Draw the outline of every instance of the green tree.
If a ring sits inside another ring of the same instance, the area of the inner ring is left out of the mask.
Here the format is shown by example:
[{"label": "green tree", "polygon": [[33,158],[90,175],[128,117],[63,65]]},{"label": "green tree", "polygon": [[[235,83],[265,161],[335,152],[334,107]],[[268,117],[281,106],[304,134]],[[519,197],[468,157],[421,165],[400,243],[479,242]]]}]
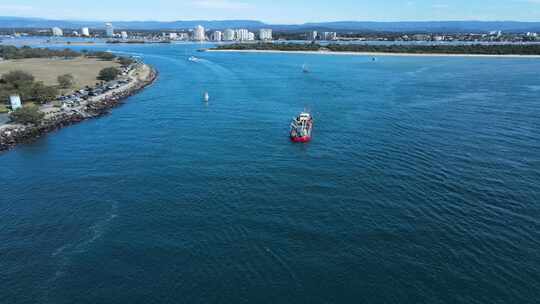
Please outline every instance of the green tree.
[{"label": "green tree", "polygon": [[14,111],[10,114],[10,117],[14,122],[24,124],[30,123],[33,124],[37,124],[43,119],[44,115],[44,113],[39,110],[39,107],[38,107],[34,105],[30,106],[26,106],[18,109]]},{"label": "green tree", "polygon": [[116,57],[115,55],[109,52],[98,52],[97,55],[98,58],[102,60],[111,61],[115,59]]},{"label": "green tree", "polygon": [[75,84],[75,80],[73,75],[71,74],[66,74],[58,76],[57,80],[61,89],[67,89],[71,88]]},{"label": "green tree", "polygon": [[127,66],[135,62],[136,61],[131,58],[127,57],[120,57],[119,56],[118,61],[122,66]]},{"label": "green tree", "polygon": [[104,81],[110,81],[116,79],[120,74],[120,70],[114,67],[108,67],[110,68],[105,68],[101,70],[99,74],[98,79]]},{"label": "green tree", "polygon": [[11,85],[13,88],[18,89],[21,87],[30,85],[32,84],[34,80],[34,76],[26,72],[18,70],[14,70],[7,73],[2,76],[2,82],[6,84]]},{"label": "green tree", "polygon": [[18,94],[24,99],[31,98],[31,89],[33,85],[34,81],[34,77],[30,74],[25,72],[16,70],[3,75],[0,79],[0,100],[6,100],[9,95],[14,94]]},{"label": "green tree", "polygon": [[54,100],[59,94],[59,92],[57,88],[53,86],[47,86],[42,83],[44,82],[35,82],[32,88],[32,92],[31,94],[34,100],[42,104]]}]

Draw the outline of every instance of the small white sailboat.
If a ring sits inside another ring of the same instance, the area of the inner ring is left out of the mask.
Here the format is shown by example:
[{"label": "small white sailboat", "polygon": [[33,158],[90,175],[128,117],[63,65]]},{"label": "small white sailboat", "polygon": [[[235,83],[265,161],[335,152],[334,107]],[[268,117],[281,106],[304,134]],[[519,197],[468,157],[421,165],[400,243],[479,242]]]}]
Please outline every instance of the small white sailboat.
[{"label": "small white sailboat", "polygon": [[209,102],[210,98],[209,94],[208,92],[204,92],[203,98],[205,103]]},{"label": "small white sailboat", "polygon": [[303,73],[309,73],[309,71],[306,64],[303,64],[302,69]]}]

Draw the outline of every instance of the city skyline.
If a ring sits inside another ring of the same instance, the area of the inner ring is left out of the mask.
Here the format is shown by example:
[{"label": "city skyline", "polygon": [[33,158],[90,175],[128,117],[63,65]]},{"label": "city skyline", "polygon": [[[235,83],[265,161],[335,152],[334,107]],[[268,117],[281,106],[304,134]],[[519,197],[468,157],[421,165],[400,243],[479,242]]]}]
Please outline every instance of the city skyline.
[{"label": "city skyline", "polygon": [[307,22],[338,21],[431,21],[465,20],[500,21],[506,20],[521,21],[536,21],[540,19],[540,0],[507,0],[494,3],[484,0],[431,1],[427,0],[414,0],[408,1],[388,0],[383,3],[364,0],[341,0],[330,3],[320,0],[291,2],[280,0],[270,2],[258,0],[185,0],[181,1],[161,0],[150,2],[121,0],[113,2],[101,0],[92,1],[92,6],[82,7],[75,5],[72,1],[62,0],[49,1],[45,3],[35,0],[9,0],[0,5],[0,15],[7,16],[45,18],[63,20],[130,21],[138,20],[142,21],[209,20],[227,20],[240,19],[259,20],[267,23],[284,24],[299,24]]}]

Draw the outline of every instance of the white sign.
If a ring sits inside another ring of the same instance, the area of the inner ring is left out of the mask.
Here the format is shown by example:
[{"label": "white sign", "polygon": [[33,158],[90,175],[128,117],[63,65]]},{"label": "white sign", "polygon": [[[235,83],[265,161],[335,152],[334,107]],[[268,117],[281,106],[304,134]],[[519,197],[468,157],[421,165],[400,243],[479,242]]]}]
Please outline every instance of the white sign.
[{"label": "white sign", "polygon": [[10,95],[10,101],[12,110],[15,110],[22,107],[22,105],[21,101],[20,96],[16,95],[12,95],[11,97]]}]

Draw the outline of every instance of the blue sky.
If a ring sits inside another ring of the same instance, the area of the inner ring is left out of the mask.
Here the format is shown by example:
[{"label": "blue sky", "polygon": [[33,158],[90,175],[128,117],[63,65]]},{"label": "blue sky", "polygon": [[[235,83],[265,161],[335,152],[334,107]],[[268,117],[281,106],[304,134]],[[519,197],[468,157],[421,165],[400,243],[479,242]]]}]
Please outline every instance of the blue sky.
[{"label": "blue sky", "polygon": [[251,19],[274,23],[297,23],[344,20],[365,21],[407,21],[444,20],[499,20],[540,21],[540,0],[372,0],[213,0],[88,0],[84,1],[66,0],[0,0],[0,16],[14,16],[37,17],[56,19],[111,20],[158,20],[162,21],[204,19]]}]

